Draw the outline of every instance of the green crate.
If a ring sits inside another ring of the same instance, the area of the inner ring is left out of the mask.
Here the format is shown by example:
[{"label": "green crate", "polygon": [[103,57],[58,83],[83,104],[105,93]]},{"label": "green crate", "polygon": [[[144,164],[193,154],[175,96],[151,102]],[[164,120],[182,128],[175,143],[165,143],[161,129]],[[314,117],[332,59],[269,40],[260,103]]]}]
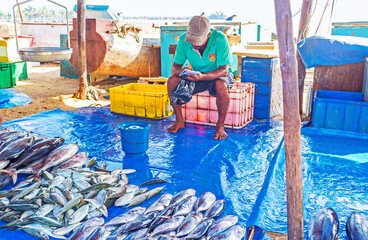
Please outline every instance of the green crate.
[{"label": "green crate", "polygon": [[16,85],[14,69],[14,64],[12,63],[8,63],[0,62],[0,88],[5,88],[12,87]]},{"label": "green crate", "polygon": [[17,81],[27,79],[28,77],[27,69],[27,65],[25,61],[19,61],[21,62],[16,62],[12,63],[15,68],[14,72],[15,76],[15,80]]}]

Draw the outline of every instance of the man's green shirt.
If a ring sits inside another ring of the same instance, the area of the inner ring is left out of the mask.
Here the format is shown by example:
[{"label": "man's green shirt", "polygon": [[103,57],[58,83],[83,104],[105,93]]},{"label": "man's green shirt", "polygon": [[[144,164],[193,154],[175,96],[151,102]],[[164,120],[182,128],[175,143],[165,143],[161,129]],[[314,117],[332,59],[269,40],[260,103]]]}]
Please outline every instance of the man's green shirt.
[{"label": "man's green shirt", "polygon": [[205,73],[213,71],[224,65],[229,65],[229,73],[232,73],[231,66],[232,60],[232,56],[229,45],[228,40],[225,34],[218,30],[211,29],[211,34],[208,40],[207,46],[201,57],[200,53],[194,49],[191,43],[185,42],[186,33],[182,34],[179,39],[174,60],[175,63],[180,65],[184,64],[187,59],[195,71],[199,71]]}]

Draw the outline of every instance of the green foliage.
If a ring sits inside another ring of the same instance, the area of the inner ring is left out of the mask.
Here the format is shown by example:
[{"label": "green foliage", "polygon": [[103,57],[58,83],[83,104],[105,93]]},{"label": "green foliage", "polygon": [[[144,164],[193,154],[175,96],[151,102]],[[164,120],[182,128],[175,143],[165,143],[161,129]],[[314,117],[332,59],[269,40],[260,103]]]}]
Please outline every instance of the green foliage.
[{"label": "green foliage", "polygon": [[[66,19],[66,13],[64,9],[49,9],[45,6],[44,6],[40,8],[36,8],[32,6],[26,6],[28,7],[22,9],[22,13],[24,20],[24,21],[33,22],[48,22],[61,23],[65,23]],[[70,20],[76,17],[77,16],[75,12],[71,10],[72,11],[68,11],[69,19]]]}]

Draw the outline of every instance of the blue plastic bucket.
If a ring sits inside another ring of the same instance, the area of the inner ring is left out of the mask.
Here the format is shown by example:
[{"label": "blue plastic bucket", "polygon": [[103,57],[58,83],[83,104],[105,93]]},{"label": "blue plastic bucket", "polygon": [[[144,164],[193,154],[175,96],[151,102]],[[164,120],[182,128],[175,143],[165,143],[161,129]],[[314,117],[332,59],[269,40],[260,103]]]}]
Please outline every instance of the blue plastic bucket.
[{"label": "blue plastic bucket", "polygon": [[129,121],[123,123],[119,125],[120,137],[121,137],[122,149],[126,154],[131,155],[140,155],[145,154],[148,148],[149,144],[149,132],[151,125],[150,123],[142,121]]}]

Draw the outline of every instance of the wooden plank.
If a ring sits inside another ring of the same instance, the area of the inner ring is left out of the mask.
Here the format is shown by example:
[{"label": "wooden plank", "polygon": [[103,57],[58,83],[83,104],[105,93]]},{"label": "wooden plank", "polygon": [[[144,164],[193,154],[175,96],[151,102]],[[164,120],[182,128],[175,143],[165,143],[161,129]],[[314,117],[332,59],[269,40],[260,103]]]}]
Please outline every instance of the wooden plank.
[{"label": "wooden plank", "polygon": [[[298,42],[301,40],[306,38],[309,34],[309,25],[311,17],[313,2],[313,0],[303,0],[301,11],[301,14],[299,24],[298,38]],[[299,94],[299,111],[301,115],[303,112],[303,102],[304,82],[306,74],[306,68],[298,52],[297,55],[298,72]]]},{"label": "wooden plank", "polygon": [[278,54],[277,51],[263,50],[258,50],[260,49],[254,50],[242,50],[236,49],[238,50],[231,52],[234,54],[241,57],[249,57],[266,58],[278,58]]},{"label": "wooden plank", "polygon": [[284,132],[285,148],[286,181],[287,193],[287,214],[288,236],[288,240],[299,240],[303,239],[303,190],[301,152],[301,144],[300,140],[301,124],[299,112],[299,100],[297,74],[297,65],[295,48],[290,0],[274,0],[277,32],[279,45],[280,59],[280,65],[283,81]]},{"label": "wooden plank", "polygon": [[80,84],[79,85],[79,89],[80,99],[85,100],[87,95],[88,86],[87,79],[87,70],[86,47],[86,20],[85,16],[86,6],[85,0],[78,0],[77,4],[77,19],[78,25],[77,23],[78,33],[78,72]]},{"label": "wooden plank", "polygon": [[313,85],[313,92],[319,89],[326,90],[338,91],[355,92],[362,92],[363,79],[364,75],[364,62],[360,62],[358,63],[348,64],[333,66],[321,66],[315,67]]}]

